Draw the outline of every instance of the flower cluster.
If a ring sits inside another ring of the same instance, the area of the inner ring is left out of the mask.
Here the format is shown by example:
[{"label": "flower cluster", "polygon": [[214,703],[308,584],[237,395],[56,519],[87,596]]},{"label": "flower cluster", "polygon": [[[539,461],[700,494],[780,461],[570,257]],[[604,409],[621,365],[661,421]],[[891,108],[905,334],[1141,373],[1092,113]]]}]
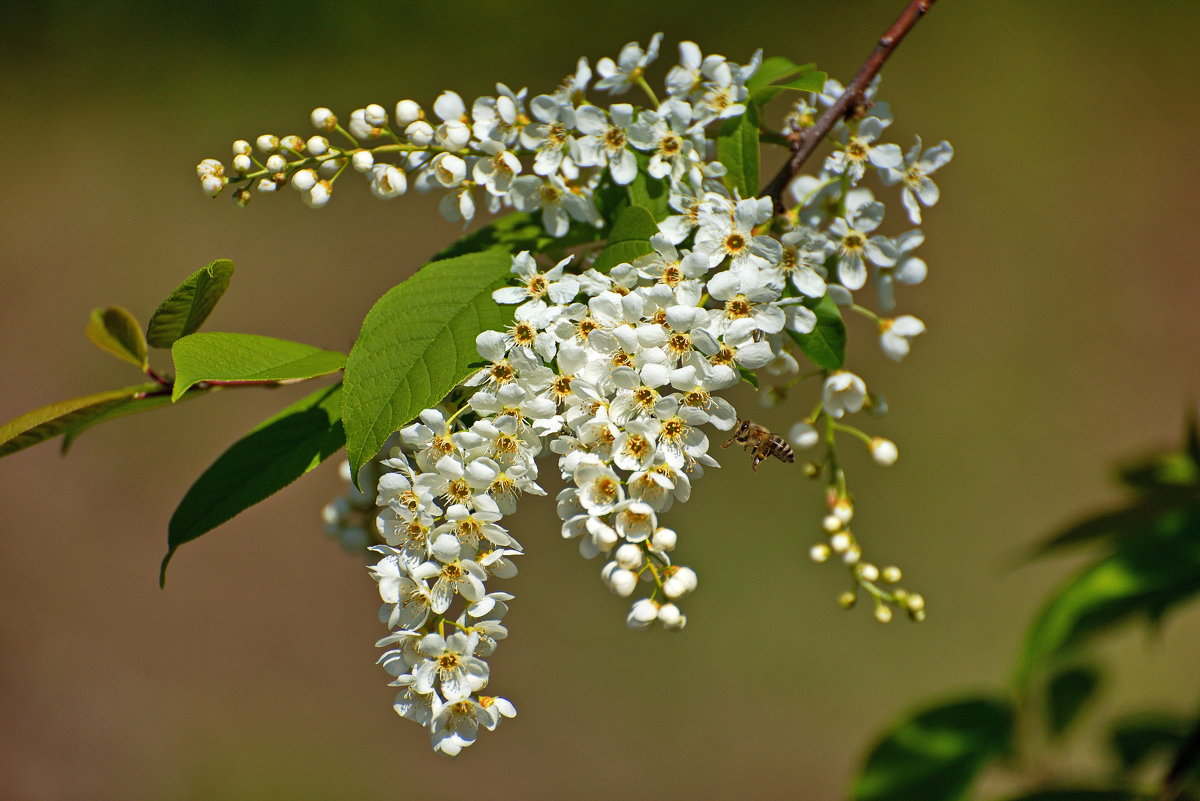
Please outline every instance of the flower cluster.
[{"label": "flower cluster", "polygon": [[[883,317],[857,303],[853,294],[872,282],[884,313],[895,308],[895,286],[923,281],[927,266],[912,253],[924,240],[916,228],[890,238],[879,232],[886,208],[863,181],[901,187],[901,201],[912,224],[939,195],[929,176],[951,158],[949,144],[907,152],[880,140],[892,121],[887,105],[868,99],[869,114],[837,124],[830,136],[834,149],[817,174],[798,176],[789,187],[796,203],[785,215],[775,215],[771,198],[741,197],[727,187],[713,141],[714,123],[744,114],[759,55],[742,67],[683,42],[661,103],[644,78],[661,40],[656,35],[646,48],[629,43],[617,59],[597,62],[595,89],[619,95],[640,87],[652,101],[648,109],[621,102],[604,109],[585,101],[593,73],[584,59],[558,90],[531,98],[498,84],[497,95],[466,102],[447,91],[433,104],[434,120],[412,100],[402,100],[391,117],[379,105],[356,110],[345,130],[326,108],[312,113],[317,129],[349,140],[337,148],[324,137],[259,137],[260,163],[246,142],[235,143],[234,176],[267,192],[289,183],[314,207],[328,202],[333,182],[347,165],[368,175],[375,195],[393,198],[411,184],[444,192],[440,207],[450,219],[471,219],[480,198],[491,212],[507,207],[538,213],[546,232],[561,237],[574,222],[603,228],[596,192],[630,184],[640,172],[666,183],[670,206],[645,255],[615,265],[598,263],[594,252],[513,255],[511,285],[494,292],[495,302],[516,307],[510,328],[479,333],[476,343],[483,365],[441,407],[425,410],[386,453],[377,482],[378,561],[371,568],[383,601],[381,618],[392,630],[382,662],[400,689],[396,711],[430,729],[435,749],[452,755],[516,711],[506,699],[482,695],[490,675],[487,659],[507,632],[501,621],[513,595],[489,590],[490,579],[512,577],[521,547],[500,523],[523,493],[539,494],[537,457],[552,452],[567,486],[556,498],[564,538],[575,539],[584,558],[602,557],[601,580],[616,595],[629,599],[628,626],[681,629],[687,621],[677,602],[697,587],[697,574],[675,558],[678,536],[663,518],[716,463],[707,431],[737,431],[732,438],[755,450],[754,465],[770,454],[792,462],[793,452],[783,439],[740,417],[721,393],[741,381],[772,380],[766,397],[778,404],[809,375],[823,376],[815,410],[794,425],[787,439],[798,449],[826,449],[804,467],[808,476],[826,476],[829,510],[813,560],[837,557],[849,568],[856,590],[842,597],[848,607],[861,589],[875,598],[877,619],[887,621],[894,605],[921,620],[924,599],[895,586],[901,572],[867,563],[850,529],[854,503],[836,453],[838,434],[860,439],[878,464],[891,465],[899,456],[895,443],[847,424],[847,416],[886,408],[858,375],[839,367],[803,372],[799,360],[815,331],[846,308],[870,319],[885,355],[901,361],[925,326],[916,316]],[[822,93],[796,103],[786,119],[794,129],[811,124],[818,104],[831,104],[844,89],[831,80]],[[223,166],[208,160],[200,165],[205,190],[215,194],[227,182]],[[330,513],[338,532],[346,516]]]}]

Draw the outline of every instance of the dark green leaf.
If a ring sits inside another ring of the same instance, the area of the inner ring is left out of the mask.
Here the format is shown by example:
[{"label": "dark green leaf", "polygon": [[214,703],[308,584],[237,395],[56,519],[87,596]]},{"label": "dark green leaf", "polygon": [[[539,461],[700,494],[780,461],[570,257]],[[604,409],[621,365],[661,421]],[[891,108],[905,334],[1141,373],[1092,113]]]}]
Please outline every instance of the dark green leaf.
[{"label": "dark green leaf", "polygon": [[[646,170],[649,162],[648,155],[640,152],[636,154],[639,170],[633,181],[628,185],[627,190],[628,197],[631,204],[645,208],[655,221],[661,221],[673,213],[669,205],[669,183],[664,179],[657,179],[650,176]],[[610,215],[607,219],[614,219]]]},{"label": "dark green leaf", "polygon": [[1182,716],[1164,713],[1143,713],[1127,715],[1113,723],[1110,743],[1125,772],[1135,770],[1154,756],[1167,756],[1178,751],[1193,724]]},{"label": "dark green leaf", "polygon": [[1036,558],[1066,548],[1112,538],[1135,536],[1147,525],[1152,525],[1154,519],[1165,507],[1165,502],[1157,500],[1148,500],[1136,505],[1095,515],[1072,525],[1032,549],[1029,558]]},{"label": "dark green leaf", "polygon": [[792,78],[798,75],[812,71],[815,67],[813,63],[798,65],[785,57],[773,56],[764,59],[757,70],[746,82],[746,87],[752,96],[760,89],[770,84]]},{"label": "dark green leaf", "polygon": [[319,390],[285,409],[260,425],[228,449],[201,475],[184,496],[169,523],[168,550],[160,569],[160,585],[165,583],[165,571],[172,556],[182,544],[195,539],[270,496],[311,470],[343,446],[345,439],[340,419],[341,385],[337,384]]},{"label": "dark green leaf", "polygon": [[1053,736],[1061,736],[1068,726],[1075,720],[1082,709],[1093,696],[1100,683],[1100,674],[1094,666],[1077,666],[1062,670],[1054,675],[1047,684],[1046,693],[1046,709],[1048,729]]},{"label": "dark green leaf", "polygon": [[176,373],[172,397],[177,400],[191,387],[202,381],[253,382],[300,380],[333,373],[345,366],[345,354],[290,341],[263,336],[234,333],[197,333],[178,340],[171,347]]},{"label": "dark green leaf", "polygon": [[484,330],[505,328],[511,321],[514,307],[497,305],[490,297],[493,290],[505,284],[511,275],[511,256],[501,251],[487,251],[429,263],[412,277],[388,291],[370,310],[346,364],[344,414],[348,452],[354,476],[395,430],[412,420],[421,410],[435,404],[472,372],[470,365],[479,358],[475,345],[476,336]]},{"label": "dark green leaf", "polygon": [[597,228],[573,222],[565,237],[557,238],[548,235],[537,217],[529,213],[517,212],[506,215],[463,237],[434,255],[432,262],[489,250],[516,253],[523,250],[540,253],[554,249],[559,250],[598,240],[601,234]]},{"label": "dark green leaf", "polygon": [[[99,424],[130,415],[170,406],[174,403],[168,393],[131,398],[114,406],[104,408],[93,416],[85,418],[75,423],[65,431],[61,451],[65,455],[78,437],[91,428]],[[194,389],[183,396],[180,401],[186,401],[207,394],[210,390]]]},{"label": "dark green leaf", "polygon": [[1196,465],[1200,465],[1200,428],[1198,428],[1197,416],[1195,410],[1191,409],[1186,415],[1184,445],[1184,452],[1191,460]]},{"label": "dark green leaf", "polygon": [[1013,731],[1013,714],[1008,702],[989,698],[969,698],[924,710],[892,727],[872,750],[854,784],[851,796],[854,801],[955,801],[963,797],[980,771],[990,762],[1005,754],[1010,748]]},{"label": "dark green leaf", "polygon": [[845,358],[846,330],[837,304],[827,294],[818,299],[805,299],[803,304],[815,313],[817,320],[814,330],[806,334],[800,334],[790,330],[788,332],[806,356],[817,366],[826,370],[836,370],[841,368]]},{"label": "dark green leaf", "polygon": [[86,336],[101,349],[142,369],[147,366],[147,344],[139,323],[131,313],[119,306],[93,309],[85,330]]},{"label": "dark green leaf", "polygon": [[594,261],[593,268],[600,272],[606,273],[618,264],[631,262],[654,251],[649,239],[658,232],[658,227],[651,213],[642,206],[633,205],[624,208],[617,217],[610,232],[607,245]]},{"label": "dark green leaf", "polygon": [[169,294],[150,319],[147,330],[147,339],[150,345],[160,348],[169,348],[177,339],[197,331],[228,287],[234,270],[234,264],[226,259],[218,259],[193,274]]},{"label": "dark green leaf", "polygon": [[1194,489],[1200,482],[1200,466],[1186,453],[1167,453],[1121,467],[1118,472],[1120,480],[1131,487],[1143,491],[1182,489]]},{"label": "dark green leaf", "polygon": [[1037,669],[1043,668],[1086,638],[1134,618],[1141,617],[1153,622],[1174,606],[1200,592],[1200,510],[1193,507],[1163,511],[1135,537],[1124,538],[1115,543],[1115,551],[1084,571],[1054,593],[1031,625],[1018,661],[1015,678],[1019,686],[1027,683]]},{"label": "dark green leaf", "polygon": [[87,420],[97,417],[112,408],[140,395],[160,389],[158,384],[150,383],[106,391],[48,405],[27,413],[0,426],[0,458],[56,436]]},{"label": "dark green leaf", "polygon": [[725,184],[731,191],[735,191],[743,198],[756,197],[760,187],[759,168],[759,143],[758,114],[754,105],[748,105],[745,113],[728,119],[723,123],[718,137],[717,148],[718,159],[726,167]]}]

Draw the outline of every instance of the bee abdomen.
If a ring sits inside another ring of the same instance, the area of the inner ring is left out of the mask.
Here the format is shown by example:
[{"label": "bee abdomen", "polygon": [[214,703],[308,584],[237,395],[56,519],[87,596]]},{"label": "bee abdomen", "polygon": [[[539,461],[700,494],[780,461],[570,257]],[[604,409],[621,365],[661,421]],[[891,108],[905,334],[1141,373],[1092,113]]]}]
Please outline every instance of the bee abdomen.
[{"label": "bee abdomen", "polygon": [[795,455],[791,446],[781,437],[777,435],[773,435],[769,442],[770,453],[783,462],[792,464],[795,460]]}]

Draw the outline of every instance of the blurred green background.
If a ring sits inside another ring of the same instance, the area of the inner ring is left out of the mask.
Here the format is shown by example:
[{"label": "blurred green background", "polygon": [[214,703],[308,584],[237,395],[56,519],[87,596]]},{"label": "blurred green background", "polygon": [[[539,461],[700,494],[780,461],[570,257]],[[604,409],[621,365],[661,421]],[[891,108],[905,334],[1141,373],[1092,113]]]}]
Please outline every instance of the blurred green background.
[{"label": "blurred green background", "polygon": [[[884,69],[883,95],[897,112],[892,141],[950,139],[957,157],[938,177],[944,199],[926,215],[928,283],[901,293],[901,309],[924,317],[930,331],[900,367],[879,358],[870,328],[853,320],[851,366],[888,395],[893,412],[876,429],[900,442],[902,458],[890,471],[850,459],[867,556],[901,566],[930,604],[928,623],[876,625],[867,610],[838,611],[843,572],[807,561],[821,509],[820,490],[775,461],[753,474],[738,453],[669,519],[681,534],[680,558],[701,574],[684,634],[627,632],[624,603],[603,590],[598,569],[559,538],[551,504],[529,499],[512,527],[526,549],[490,690],[514,700],[521,713],[453,763],[429,752],[425,731],[396,717],[377,655],[377,593],[362,564],[322,536],[319,508],[341,489],[332,463],[178,554],[165,592],[155,585],[169,514],[192,480],[233,440],[307,389],[233,393],[98,428],[81,439],[65,461],[51,443],[0,461],[0,797],[11,799],[601,798],[838,798],[875,731],[902,711],[932,696],[1004,682],[1025,623],[1070,562],[1014,569],[1021,547],[1117,498],[1107,476],[1113,460],[1177,441],[1185,402],[1198,396],[1199,117],[1195,114],[1200,6],[1193,2],[1018,2],[942,0]],[[681,38],[744,63],[755,48],[817,64],[846,81],[902,6],[902,1],[708,3],[250,3],[62,2],[9,3],[0,35],[0,101],[5,112],[0,160],[0,420],[45,403],[136,380],[81,336],[90,309],[117,302],[146,319],[165,292],[213,257],[231,257],[240,269],[209,330],[238,330],[348,349],[371,302],[459,232],[421,195],[382,204],[349,178],[325,211],[307,210],[294,194],[256,198],[247,210],[200,194],[192,167],[204,155],[227,159],[233,138],[306,131],[312,106],[349,109],[408,96],[429,103],[444,87],[479,95],[498,80],[536,93],[552,88],[582,54],[594,61],[661,29],[667,66]],[[1107,649],[1119,669],[1103,709],[1195,703],[1200,614],[1190,612],[1155,637],[1128,631]],[[756,414],[779,429],[812,405],[804,395],[791,408]],[[893,232],[900,230],[898,198],[886,191]]]}]

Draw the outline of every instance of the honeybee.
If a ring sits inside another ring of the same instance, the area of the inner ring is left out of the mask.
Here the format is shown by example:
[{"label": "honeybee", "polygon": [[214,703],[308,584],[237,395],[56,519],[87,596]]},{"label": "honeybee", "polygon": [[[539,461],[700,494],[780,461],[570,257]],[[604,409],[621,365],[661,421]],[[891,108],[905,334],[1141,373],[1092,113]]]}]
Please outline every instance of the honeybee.
[{"label": "honeybee", "polygon": [[773,456],[785,463],[793,463],[795,459],[794,450],[781,436],[772,433],[767,428],[748,419],[738,418],[733,436],[722,447],[727,447],[736,441],[741,444],[753,453],[752,470],[757,470],[757,466],[768,456]]}]

